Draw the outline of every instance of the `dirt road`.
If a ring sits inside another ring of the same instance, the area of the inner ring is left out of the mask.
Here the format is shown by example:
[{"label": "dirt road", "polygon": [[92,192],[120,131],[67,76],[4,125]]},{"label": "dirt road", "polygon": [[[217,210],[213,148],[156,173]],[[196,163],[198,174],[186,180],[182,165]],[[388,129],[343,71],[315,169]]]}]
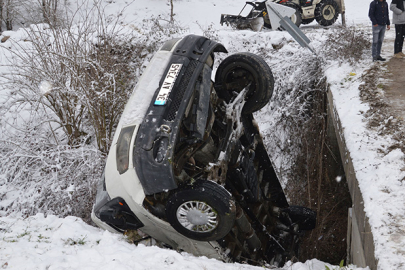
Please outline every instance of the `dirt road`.
[{"label": "dirt road", "polygon": [[[394,117],[397,117],[398,119],[403,121],[405,118],[405,59],[398,59],[393,57],[394,53],[394,47],[395,31],[394,26],[391,30],[386,32],[386,39],[385,39],[382,51],[382,55],[387,58],[387,63],[381,63],[383,70],[386,69],[386,71],[382,73],[385,80],[382,81],[383,87],[387,101],[392,112]],[[405,47],[404,50],[405,53]]]}]

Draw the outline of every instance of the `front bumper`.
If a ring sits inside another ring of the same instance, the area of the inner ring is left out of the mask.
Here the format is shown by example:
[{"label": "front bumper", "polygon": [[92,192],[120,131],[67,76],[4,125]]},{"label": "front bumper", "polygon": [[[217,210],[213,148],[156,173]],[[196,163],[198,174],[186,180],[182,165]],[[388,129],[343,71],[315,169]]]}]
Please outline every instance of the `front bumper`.
[{"label": "front bumper", "polygon": [[127,230],[136,230],[144,226],[144,225],[139,219],[131,210],[123,198],[119,197],[112,199],[110,197],[105,189],[105,181],[103,175],[103,179],[99,183],[97,190],[96,201],[94,205],[91,217],[94,222],[100,227],[113,232],[123,232]]}]

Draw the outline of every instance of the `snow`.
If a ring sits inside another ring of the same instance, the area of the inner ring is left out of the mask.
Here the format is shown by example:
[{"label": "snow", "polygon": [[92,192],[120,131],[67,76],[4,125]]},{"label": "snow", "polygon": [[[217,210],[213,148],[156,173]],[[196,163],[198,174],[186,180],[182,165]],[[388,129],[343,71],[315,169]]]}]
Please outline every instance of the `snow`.
[{"label": "snow", "polygon": [[52,83],[51,83],[47,81],[42,81],[39,86],[40,93],[44,95],[48,93],[52,90],[53,87]]},{"label": "snow", "polygon": [[405,240],[403,230],[405,226],[404,218],[405,206],[404,200],[405,196],[404,183],[400,180],[405,177],[404,166],[404,153],[397,149],[385,155],[377,151],[393,143],[393,139],[386,136],[381,136],[367,128],[362,113],[368,110],[368,106],[360,101],[358,90],[361,80],[357,77],[354,81],[341,85],[335,84],[331,86],[337,111],[344,126],[344,136],[352,158],[357,177],[364,201],[364,208],[373,232],[375,247],[375,254],[379,261],[379,269],[393,269],[392,265],[403,266],[405,262],[403,254]]},{"label": "snow", "polygon": [[[387,147],[395,142],[391,136],[382,136],[367,128],[363,114],[369,109],[368,105],[360,100],[359,93],[359,87],[362,83],[361,76],[364,70],[370,66],[371,62],[366,62],[354,67],[336,64],[328,67],[326,74],[333,93],[335,106],[342,124],[347,147],[350,153],[364,201],[364,208],[370,224],[374,239],[376,257],[378,261],[378,269],[404,269],[405,262],[404,251],[405,238],[404,233],[405,193],[404,184],[401,180],[405,178],[404,164],[404,154],[399,150],[387,151]],[[348,22],[356,23],[357,27],[367,28],[371,27],[368,18],[368,5],[370,1],[346,1]],[[393,44],[386,45],[387,49],[382,51],[383,56],[390,58],[393,54]],[[386,31],[386,39],[394,40],[395,31]],[[350,76],[352,80],[347,80]]]},{"label": "snow", "polygon": [[[50,270],[69,269],[89,269],[107,270],[114,269],[119,270],[132,269],[143,270],[154,269],[185,270],[189,269],[214,270],[218,269],[229,270],[258,270],[263,268],[245,264],[227,263],[204,257],[195,257],[186,253],[182,253],[153,246],[149,246],[147,242],[137,246],[126,241],[124,236],[99,229],[88,225],[78,218],[74,217],[59,218],[51,215],[44,217],[41,213],[24,219],[18,219],[7,217],[0,217],[0,267],[4,269],[35,270],[46,269]],[[288,264],[282,269],[289,270],[325,270],[325,265],[331,268],[332,266],[314,259],[303,263]],[[357,270],[362,268],[351,268]]]},{"label": "snow", "polygon": [[369,8],[369,4],[373,1],[369,0],[347,0],[345,1],[346,11],[346,22],[349,24],[368,24],[371,28],[371,23],[368,17]]},{"label": "snow", "polygon": [[[26,218],[16,216],[0,217],[0,267],[8,269],[187,269],[260,269],[257,267],[240,264],[228,264],[215,260],[202,257],[198,258],[188,254],[143,244],[137,246],[127,243],[123,237],[88,225],[76,217],[59,218],[54,216],[37,215]],[[364,200],[364,205],[374,237],[376,258],[379,262],[379,269],[404,269],[405,259],[405,228],[405,190],[402,180],[405,176],[404,153],[397,149],[384,155],[378,151],[391,143],[393,138],[380,136],[375,132],[367,129],[363,114],[369,107],[360,100],[358,87],[361,83],[361,74],[373,63],[369,60],[351,66],[346,64],[332,63],[326,69],[326,75],[334,96],[336,108],[342,123],[347,146],[351,154]],[[256,51],[260,44],[280,44],[284,39],[291,40],[286,32],[263,32],[259,34],[247,30],[235,31],[228,27],[219,25],[220,13],[238,14],[245,1],[223,0],[176,0],[174,4],[175,19],[182,27],[187,27],[189,33],[201,34],[212,29],[217,31],[219,40],[231,51],[235,37],[257,41],[252,43],[252,52]],[[169,1],[157,0],[138,0],[131,3],[124,11],[122,16],[127,23],[142,26],[142,20],[160,15],[162,19],[168,20],[170,13]],[[346,20],[348,24],[367,29],[370,25],[368,17],[368,7],[371,0],[346,0]],[[325,265],[332,269],[332,266],[314,259],[303,263],[289,263],[282,269],[301,270],[325,270]],[[119,14],[128,4],[123,0],[114,0],[107,10],[111,14]],[[2,36],[9,36],[14,40],[24,40],[26,36],[24,30],[2,32]],[[322,42],[322,33],[316,29],[316,23],[305,27],[306,32],[311,27],[315,28],[311,36],[314,44]],[[7,200],[0,201],[0,207],[10,204],[19,193],[13,190],[8,193]],[[52,87],[47,81],[38,86],[42,93],[47,93]],[[298,53],[298,49],[291,46],[284,46],[282,50]],[[9,49],[15,44],[10,40],[0,45]],[[8,55],[7,50],[2,50],[0,62]],[[394,31],[389,31],[385,34],[390,37],[394,36]],[[382,53],[391,56],[392,52],[386,51]],[[361,269],[351,265],[351,269]],[[336,181],[342,179],[337,176]],[[40,25],[36,27],[47,27]]]}]

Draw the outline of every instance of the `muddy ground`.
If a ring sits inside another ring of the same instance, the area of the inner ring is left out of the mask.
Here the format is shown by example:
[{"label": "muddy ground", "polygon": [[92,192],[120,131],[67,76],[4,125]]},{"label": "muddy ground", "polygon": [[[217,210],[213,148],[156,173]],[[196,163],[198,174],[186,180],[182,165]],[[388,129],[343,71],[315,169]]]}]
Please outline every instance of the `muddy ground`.
[{"label": "muddy ground", "polygon": [[362,100],[370,104],[370,110],[365,112],[365,116],[368,120],[369,127],[378,130],[379,134],[384,135],[392,135],[396,142],[387,149],[380,151],[385,152],[400,148],[405,154],[405,74],[404,70],[405,66],[405,58],[401,59],[393,58],[394,44],[394,40],[390,38],[384,41],[382,55],[387,58],[387,62],[373,62],[369,70],[362,77],[364,83],[360,87],[360,91]]},{"label": "muddy ground", "polygon": [[404,121],[405,117],[405,74],[404,70],[405,66],[405,59],[400,59],[392,58],[387,62],[386,67],[388,71],[383,75],[390,81],[386,86],[385,91],[385,95],[392,109],[392,112],[399,118]]}]

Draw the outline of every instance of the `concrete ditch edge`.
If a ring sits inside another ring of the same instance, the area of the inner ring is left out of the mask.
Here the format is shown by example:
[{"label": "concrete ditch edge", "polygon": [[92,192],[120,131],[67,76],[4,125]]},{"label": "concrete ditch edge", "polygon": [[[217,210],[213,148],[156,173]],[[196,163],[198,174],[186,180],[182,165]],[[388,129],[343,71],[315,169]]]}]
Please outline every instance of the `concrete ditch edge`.
[{"label": "concrete ditch edge", "polygon": [[348,232],[348,263],[356,265],[359,267],[364,267],[368,266],[371,270],[377,270],[378,262],[375,257],[375,250],[373,237],[367,216],[366,215],[364,210],[363,197],[359,187],[351,157],[350,152],[347,148],[341,123],[333,102],[333,93],[329,90],[327,94],[328,104],[328,118],[331,119],[335,130],[335,134],[329,134],[329,136],[336,136],[341,157],[352,201],[352,207],[349,211]]}]

